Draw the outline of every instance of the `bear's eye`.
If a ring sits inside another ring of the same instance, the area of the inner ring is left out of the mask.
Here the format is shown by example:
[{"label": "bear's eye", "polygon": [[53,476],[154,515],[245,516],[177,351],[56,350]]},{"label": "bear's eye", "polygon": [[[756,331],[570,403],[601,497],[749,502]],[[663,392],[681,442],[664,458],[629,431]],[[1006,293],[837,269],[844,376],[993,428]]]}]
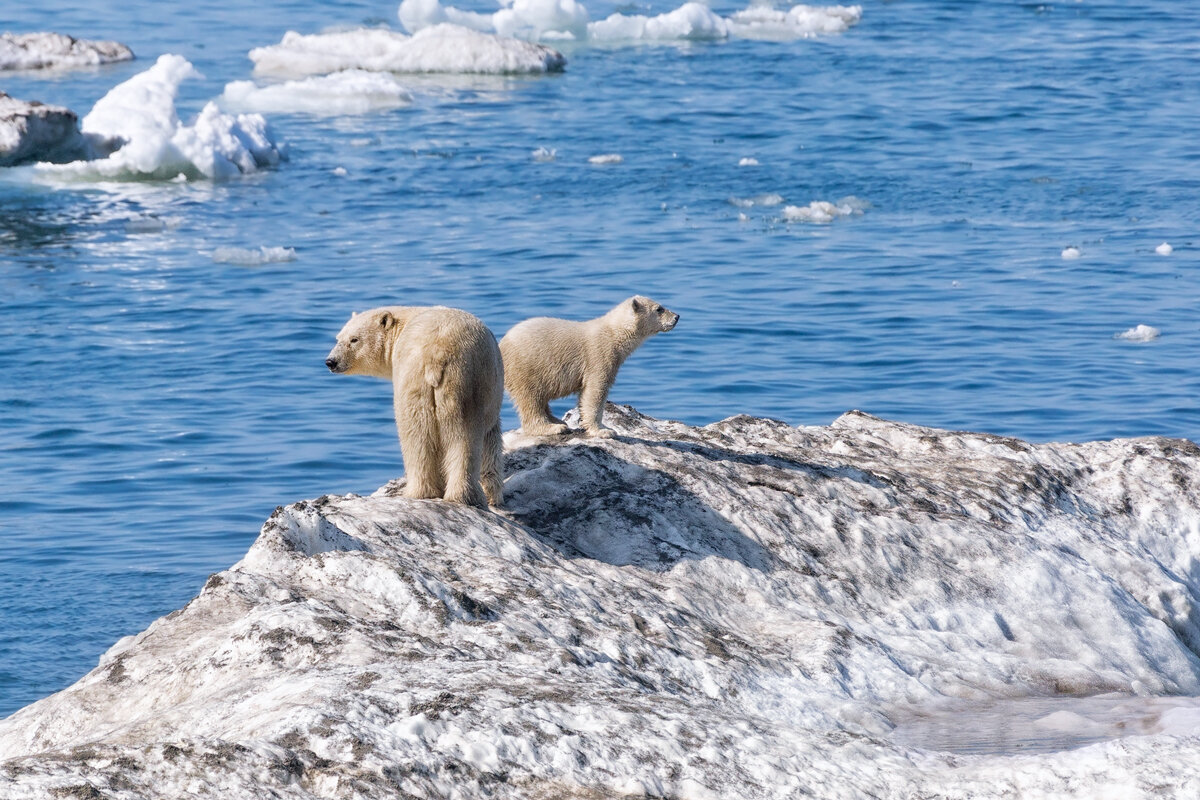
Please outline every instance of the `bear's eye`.
[{"label": "bear's eye", "polygon": [[660,314],[664,311],[664,307],[660,305],[659,305],[655,307],[655,312]]},{"label": "bear's eye", "polygon": [[359,338],[358,337],[354,337],[350,339],[350,344],[355,344],[359,342]]}]

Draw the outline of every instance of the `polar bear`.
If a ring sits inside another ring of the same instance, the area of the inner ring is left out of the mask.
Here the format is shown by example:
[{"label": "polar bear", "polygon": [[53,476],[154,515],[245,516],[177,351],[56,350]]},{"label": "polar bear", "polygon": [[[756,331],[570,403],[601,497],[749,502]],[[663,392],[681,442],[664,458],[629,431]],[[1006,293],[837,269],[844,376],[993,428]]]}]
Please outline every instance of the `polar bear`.
[{"label": "polar bear", "polygon": [[673,329],[680,317],[653,300],[643,296],[635,296],[626,300],[599,318],[582,322],[543,317],[528,319],[517,324],[501,339],[500,348],[504,363],[505,385],[516,406],[524,434],[536,436],[559,435],[569,430],[563,421],[551,416],[549,400],[577,393],[582,424],[588,436],[607,438],[614,434],[600,422],[604,404],[623,361],[650,336]]},{"label": "polar bear", "polygon": [[503,393],[503,366],[496,339],[480,319],[462,310],[445,307],[415,307],[390,306],[354,314],[338,334],[336,343],[325,362],[332,373],[359,374],[389,379],[393,382],[395,416],[407,478],[406,496],[415,499],[436,498],[483,507],[501,504],[503,492],[503,450],[500,415]]}]

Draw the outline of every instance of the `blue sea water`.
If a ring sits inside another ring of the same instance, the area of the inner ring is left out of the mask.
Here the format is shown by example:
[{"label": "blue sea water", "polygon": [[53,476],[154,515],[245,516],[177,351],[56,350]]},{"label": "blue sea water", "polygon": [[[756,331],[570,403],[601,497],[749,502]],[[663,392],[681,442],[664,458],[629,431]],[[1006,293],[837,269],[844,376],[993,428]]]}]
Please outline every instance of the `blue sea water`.
[{"label": "blue sea water", "polygon": [[[1042,441],[1149,435],[1200,437],[1197,267],[1200,242],[1200,32],[1187,5],[1174,2],[865,2],[860,23],[842,34],[797,40],[564,46],[566,72],[535,77],[401,78],[416,97],[411,107],[354,116],[266,115],[291,158],[277,168],[230,181],[45,183],[23,170],[0,172],[0,481],[0,715],[74,682],[111,644],[193,597],[208,575],[239,560],[274,506],[326,493],[369,492],[401,472],[387,384],[329,374],[321,363],[349,312],[381,304],[446,304],[473,310],[499,334],[528,315],[592,318],[631,293],[649,294],[683,315],[677,330],[651,341],[628,361],[610,398],[654,415],[703,424],[740,412],[817,426],[852,408],[924,425],[992,431]],[[129,43],[140,60],[91,70],[0,75],[0,90],[85,112],[110,89],[169,53],[185,55],[204,75],[182,86],[179,115],[193,115],[229,81],[250,79],[249,49],[278,42],[285,31],[397,23],[395,3],[202,0],[188,3],[48,1],[6,6],[0,30],[50,30]],[[851,196],[864,202],[863,212],[820,224],[787,221],[784,208]],[[214,260],[218,248],[294,247],[296,260],[248,266]],[[1142,323],[1162,331],[1149,343],[1113,338]],[[657,0],[624,13],[663,13],[675,5]],[[589,156],[620,153],[621,164],[591,165]],[[593,20],[619,7],[592,1]],[[744,6],[715,0],[714,10],[726,15]],[[780,204],[746,204],[775,194]]]}]

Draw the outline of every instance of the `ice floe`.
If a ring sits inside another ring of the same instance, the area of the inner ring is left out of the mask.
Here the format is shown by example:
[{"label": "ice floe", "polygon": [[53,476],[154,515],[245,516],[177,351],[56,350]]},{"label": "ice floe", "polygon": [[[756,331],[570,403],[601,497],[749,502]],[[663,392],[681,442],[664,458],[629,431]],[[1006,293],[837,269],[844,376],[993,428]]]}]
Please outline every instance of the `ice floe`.
[{"label": "ice floe", "polygon": [[786,11],[755,5],[723,18],[701,2],[687,2],[672,11],[654,16],[614,13],[604,19],[593,21],[586,6],[576,0],[514,0],[493,14],[464,11],[451,6],[444,6],[436,0],[404,0],[398,10],[398,17],[407,30],[415,31],[447,22],[532,41],[652,42],[725,39],[731,36],[785,40],[841,33],[859,21],[862,13],[861,6],[794,6]]},{"label": "ice floe", "polygon": [[1160,337],[1161,331],[1154,327],[1143,324],[1140,324],[1135,327],[1114,335],[1114,338],[1125,341],[1142,342],[1147,342]]},{"label": "ice floe", "polygon": [[1072,246],[1068,246],[1062,250],[1061,255],[1062,259],[1067,260],[1073,260],[1081,257],[1081,251],[1079,248]]},{"label": "ice floe", "polygon": [[738,165],[743,167],[750,166],[759,166],[759,162],[756,158],[752,157],[744,157],[739,160]]},{"label": "ice floe", "polygon": [[287,77],[300,77],[354,69],[384,72],[413,73],[439,72],[492,74],[549,72],[562,70],[566,62],[562,54],[546,46],[478,31],[456,24],[442,23],[423,28],[410,36],[383,28],[363,28],[345,31],[306,35],[291,31],[286,33],[279,44],[256,48],[248,53],[257,74]]},{"label": "ice floe", "polygon": [[336,115],[359,114],[411,105],[414,96],[390,73],[352,69],[326,75],[261,86],[247,80],[228,83],[218,101],[222,107],[230,110],[272,113],[304,113],[316,115]]},{"label": "ice floe", "polygon": [[1156,253],[1163,256],[1170,255],[1174,249],[1170,243],[1163,242],[1154,249]]},{"label": "ice floe", "polygon": [[783,219],[788,222],[796,222],[820,224],[827,224],[838,218],[843,217],[862,214],[867,204],[857,198],[847,197],[835,203],[827,201],[813,201],[806,206],[786,206],[783,210]]},{"label": "ice floe", "polygon": [[613,165],[623,163],[624,159],[622,155],[613,153],[611,154],[600,154],[589,157],[588,162],[594,165]]},{"label": "ice floe", "polygon": [[15,99],[0,91],[0,168],[37,160],[50,161],[70,161],[87,157],[90,151],[88,140],[79,132],[77,115],[68,108]]},{"label": "ice floe", "polygon": [[11,70],[89,67],[107,63],[131,60],[134,56],[130,48],[118,42],[77,39],[67,35],[50,32],[37,32],[24,34],[0,33],[0,70]]},{"label": "ice floe", "polygon": [[[614,439],[506,440],[506,508],[498,512],[399,497],[400,480],[369,496],[327,496],[277,509],[241,562],[212,577],[188,605],[119,642],[79,682],[0,721],[0,797],[66,796],[362,798],[569,798],[627,796],[695,798],[837,798],[1188,797],[1200,782],[1200,714],[1192,698],[1200,694],[1200,448],[1188,441],[1156,437],[1077,444],[1034,444],[1006,437],[923,428],[850,412],[824,427],[800,427],[744,415],[696,428],[609,405],[604,416]],[[1044,752],[946,753],[960,743],[899,736],[907,721],[948,707],[988,703],[998,726],[1021,698],[1043,704],[1026,715],[1050,741]],[[1099,729],[1099,710],[1073,700],[1115,694],[1158,715],[1160,726]],[[1073,730],[1102,739],[1071,751]]]},{"label": "ice floe", "polygon": [[211,255],[213,261],[219,263],[228,263],[241,266],[256,266],[268,263],[277,263],[293,261],[297,258],[295,248],[276,246],[261,246],[257,248],[222,247],[215,249]]},{"label": "ice floe", "polygon": [[170,179],[179,175],[223,179],[279,163],[282,149],[271,139],[265,119],[259,114],[230,115],[221,112],[215,103],[207,103],[191,124],[183,124],[177,116],[175,100],[181,81],[199,75],[190,62],[178,55],[162,55],[152,67],[110,90],[81,122],[82,132],[94,142],[95,159],[61,164],[38,164],[39,170],[46,175],[77,179]]}]

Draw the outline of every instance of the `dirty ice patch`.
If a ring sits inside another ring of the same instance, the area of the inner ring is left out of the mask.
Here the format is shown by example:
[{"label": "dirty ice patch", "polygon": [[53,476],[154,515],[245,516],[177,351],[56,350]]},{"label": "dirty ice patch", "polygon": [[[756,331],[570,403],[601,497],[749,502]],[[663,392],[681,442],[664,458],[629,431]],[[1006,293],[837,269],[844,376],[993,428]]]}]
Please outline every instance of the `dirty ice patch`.
[{"label": "dirty ice patch", "polygon": [[211,252],[211,257],[214,262],[231,264],[241,266],[258,266],[263,264],[288,262],[296,260],[296,252],[294,248],[277,246],[275,247],[262,246],[255,248],[220,247]]},{"label": "dirty ice patch", "polygon": [[1149,342],[1159,337],[1161,333],[1157,328],[1143,324],[1140,324],[1135,327],[1120,333],[1114,335],[1114,338],[1119,340],[1137,342]]},{"label": "dirty ice patch", "polygon": [[406,29],[413,32],[448,22],[530,41],[648,42],[718,40],[736,36],[761,39],[790,40],[842,33],[861,19],[861,6],[795,6],[786,11],[755,5],[727,17],[721,17],[701,2],[687,2],[671,11],[655,16],[614,13],[602,20],[592,21],[587,7],[576,0],[513,0],[494,14],[484,14],[442,5],[438,0],[403,0],[398,10],[399,19]]},{"label": "dirty ice patch", "polygon": [[181,123],[174,104],[181,81],[200,74],[181,55],[162,55],[152,67],[117,86],[97,102],[81,123],[82,133],[95,142],[97,159],[60,164],[37,164],[43,174],[84,180],[103,179],[175,179],[177,175],[222,179],[256,171],[278,163],[284,155],[269,134],[265,118],[256,114],[230,115],[222,113],[214,102],[207,103],[191,124]]},{"label": "dirty ice patch", "polygon": [[788,222],[827,224],[838,218],[862,214],[867,204],[857,198],[846,197],[836,203],[825,201],[814,201],[805,206],[786,206],[783,210],[783,219]]},{"label": "dirty ice patch", "polygon": [[0,33],[0,70],[64,69],[97,66],[101,64],[132,60],[135,54],[126,45],[113,41],[77,39],[71,36],[50,32],[36,32],[23,34]]},{"label": "dirty ice patch", "polygon": [[440,23],[419,30],[411,36],[382,28],[363,28],[339,32],[305,35],[292,31],[287,32],[279,44],[252,49],[249,54],[257,74],[285,77],[301,77],[354,69],[379,72],[500,74],[562,71],[566,62],[562,54],[546,46],[481,32],[458,24]]},{"label": "dirty ice patch", "polygon": [[342,115],[361,114],[411,105],[413,98],[411,93],[390,73],[352,69],[338,72],[328,75],[288,81],[261,87],[250,81],[238,81],[227,84],[218,102],[223,108],[234,111],[278,113],[304,113],[316,115]]}]

